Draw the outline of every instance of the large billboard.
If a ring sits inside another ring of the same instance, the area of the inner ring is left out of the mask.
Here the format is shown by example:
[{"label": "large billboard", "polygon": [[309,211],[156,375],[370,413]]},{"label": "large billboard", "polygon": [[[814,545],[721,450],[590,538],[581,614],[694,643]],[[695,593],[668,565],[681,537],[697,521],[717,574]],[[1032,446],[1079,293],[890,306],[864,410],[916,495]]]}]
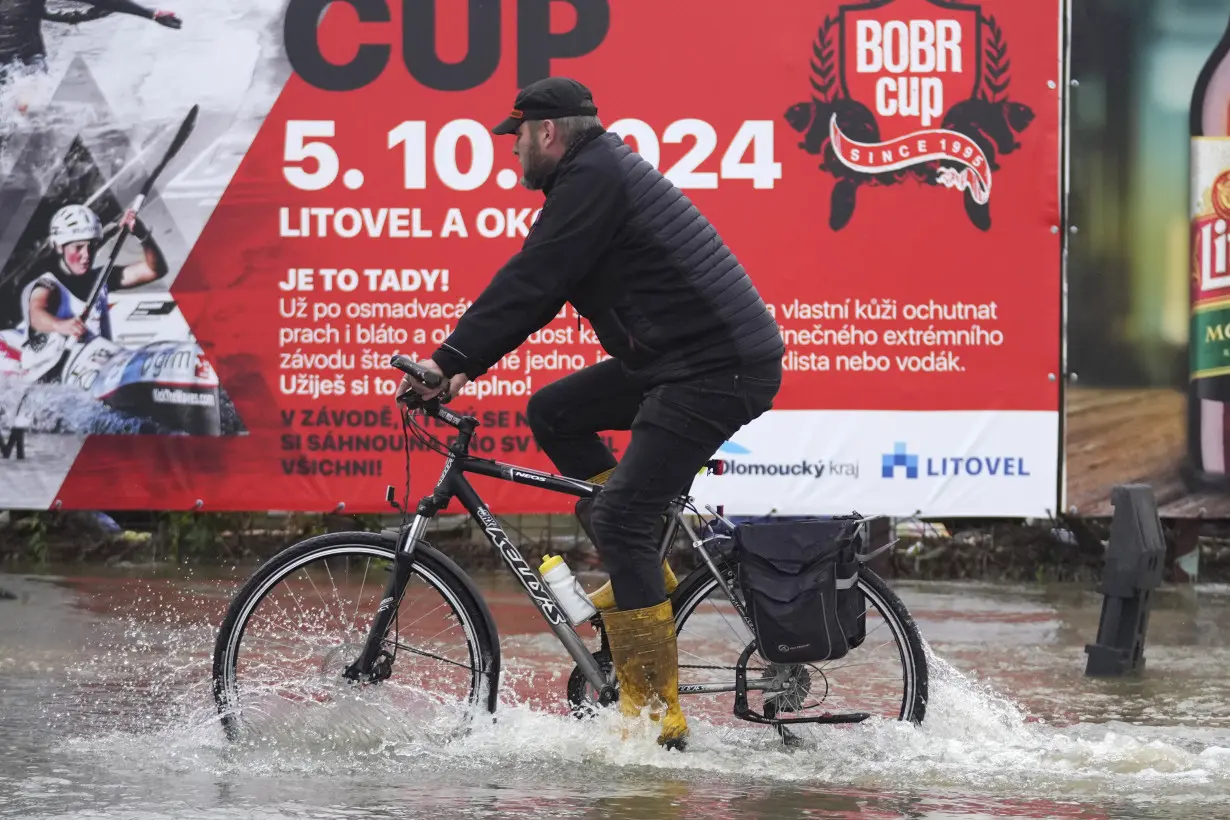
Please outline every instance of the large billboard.
[{"label": "large billboard", "polygon": [[[544,197],[521,187],[511,138],[491,134],[522,86],[548,75],[573,77],[592,89],[601,119],[696,202],[747,269],[786,338],[785,381],[772,409],[720,449],[731,469],[696,479],[695,495],[732,513],[1045,516],[1062,502],[1061,437],[1065,7],[1061,1],[770,0],[755,7],[690,0],[448,2],[222,0],[175,23],[115,13],[72,27],[45,21],[46,57],[31,70],[14,70],[0,93],[0,261],[0,507],[30,507],[385,510],[384,485],[404,482],[404,438],[391,395],[402,375],[387,365],[391,354],[428,357],[527,235]],[[552,471],[525,421],[526,400],[537,388],[606,357],[585,318],[567,306],[452,404],[481,418],[474,453]],[[569,498],[476,477],[476,486],[497,512],[571,511]],[[429,492],[442,458],[414,450],[411,494]],[[608,435],[617,457],[627,433]]]}]

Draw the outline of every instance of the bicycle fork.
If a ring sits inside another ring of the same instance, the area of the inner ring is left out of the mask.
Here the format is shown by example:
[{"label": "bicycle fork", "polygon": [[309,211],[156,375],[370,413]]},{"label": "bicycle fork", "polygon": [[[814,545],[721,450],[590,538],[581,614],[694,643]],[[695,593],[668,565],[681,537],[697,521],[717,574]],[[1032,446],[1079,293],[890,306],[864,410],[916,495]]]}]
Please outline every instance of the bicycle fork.
[{"label": "bicycle fork", "polygon": [[411,527],[401,530],[395,552],[394,565],[361,653],[357,660],[346,667],[342,674],[347,680],[375,682],[386,679],[391,673],[391,663],[392,655],[383,648],[384,638],[398,609],[412,570],[414,549],[426,528],[428,518],[421,514],[416,514]]}]

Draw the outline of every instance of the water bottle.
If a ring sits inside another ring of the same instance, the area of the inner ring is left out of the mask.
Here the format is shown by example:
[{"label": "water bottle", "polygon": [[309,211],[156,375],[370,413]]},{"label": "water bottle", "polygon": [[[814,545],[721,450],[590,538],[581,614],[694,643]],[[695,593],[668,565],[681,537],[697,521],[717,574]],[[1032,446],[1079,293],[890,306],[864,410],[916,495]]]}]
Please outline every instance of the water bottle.
[{"label": "water bottle", "polygon": [[539,568],[540,574],[551,589],[573,626],[579,625],[598,612],[561,556],[547,554]]}]

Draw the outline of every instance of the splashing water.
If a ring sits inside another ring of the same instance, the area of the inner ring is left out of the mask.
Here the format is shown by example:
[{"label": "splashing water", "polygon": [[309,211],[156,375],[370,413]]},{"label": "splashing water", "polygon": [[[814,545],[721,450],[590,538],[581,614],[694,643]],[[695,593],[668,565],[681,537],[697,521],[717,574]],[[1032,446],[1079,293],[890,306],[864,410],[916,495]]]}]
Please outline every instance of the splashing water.
[{"label": "splashing water", "polygon": [[[886,720],[831,728],[818,745],[790,750],[759,726],[717,726],[692,718],[692,738],[686,754],[657,748],[652,726],[640,726],[625,741],[613,709],[589,720],[575,720],[562,707],[570,660],[540,634],[505,634],[502,645],[506,666],[496,720],[478,720],[467,734],[447,741],[417,714],[390,710],[380,689],[295,715],[238,744],[226,742],[214,711],[209,684],[212,645],[230,584],[141,582],[124,579],[107,592],[131,615],[95,624],[91,645],[46,679],[52,690],[33,718],[57,739],[48,754],[60,760],[60,775],[17,778],[17,801],[0,808],[0,815],[43,815],[49,794],[62,804],[72,794],[144,810],[173,813],[170,798],[152,799],[147,788],[135,802],[98,783],[174,784],[217,806],[216,784],[232,784],[249,806],[277,801],[277,811],[289,812],[286,801],[355,808],[374,798],[410,802],[417,808],[455,806],[468,799],[491,798],[513,813],[541,811],[543,801],[561,801],[583,814],[590,799],[668,799],[703,807],[723,795],[762,795],[774,807],[788,798],[883,800],[918,794],[927,806],[965,816],[987,811],[1032,816],[1074,815],[1072,804],[1133,805],[1134,816],[1189,816],[1201,804],[1214,805],[1230,787],[1230,730],[1086,722],[1052,725],[1030,717],[1025,708],[930,650],[931,702],[922,728]],[[0,678],[8,671],[0,650]]]}]

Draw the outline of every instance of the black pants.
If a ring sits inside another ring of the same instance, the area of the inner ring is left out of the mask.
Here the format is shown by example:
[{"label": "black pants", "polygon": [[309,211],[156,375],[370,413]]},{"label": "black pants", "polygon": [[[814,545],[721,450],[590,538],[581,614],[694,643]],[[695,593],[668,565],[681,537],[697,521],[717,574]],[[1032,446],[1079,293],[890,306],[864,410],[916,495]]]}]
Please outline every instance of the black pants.
[{"label": "black pants", "polygon": [[[594,502],[591,521],[599,553],[609,573],[616,604],[621,611],[653,606],[667,598],[652,530],[672,498],[688,490],[699,470],[734,433],[769,409],[781,383],[781,363],[656,386],[644,392],[627,378],[617,360],[609,359],[557,380],[535,393],[528,402],[527,415],[534,437],[563,476],[586,479],[617,466]],[[631,440],[619,463],[598,435],[600,431],[631,430]]]}]

